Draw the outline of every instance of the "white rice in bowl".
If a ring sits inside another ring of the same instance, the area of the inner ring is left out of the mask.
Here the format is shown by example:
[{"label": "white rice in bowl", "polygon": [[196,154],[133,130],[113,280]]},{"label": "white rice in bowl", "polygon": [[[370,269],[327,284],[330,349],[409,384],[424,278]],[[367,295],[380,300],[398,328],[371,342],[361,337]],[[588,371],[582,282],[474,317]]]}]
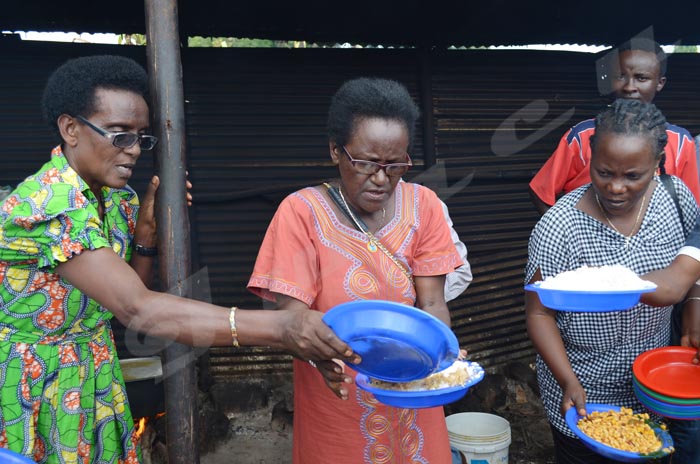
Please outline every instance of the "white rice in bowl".
[{"label": "white rice in bowl", "polygon": [[463,360],[458,360],[449,367],[425,378],[406,382],[390,382],[369,378],[369,384],[373,387],[386,390],[411,391],[417,391],[434,390],[464,385],[472,378],[478,376],[483,370],[478,364],[466,362]]},{"label": "white rice in bowl", "polygon": [[617,290],[639,290],[648,288],[652,288],[656,285],[651,282],[641,279],[637,274],[625,266],[619,265],[606,265],[606,266],[594,267],[584,266],[574,270],[563,272],[555,276],[551,276],[546,278],[540,282],[540,288],[560,290],[610,291]]}]

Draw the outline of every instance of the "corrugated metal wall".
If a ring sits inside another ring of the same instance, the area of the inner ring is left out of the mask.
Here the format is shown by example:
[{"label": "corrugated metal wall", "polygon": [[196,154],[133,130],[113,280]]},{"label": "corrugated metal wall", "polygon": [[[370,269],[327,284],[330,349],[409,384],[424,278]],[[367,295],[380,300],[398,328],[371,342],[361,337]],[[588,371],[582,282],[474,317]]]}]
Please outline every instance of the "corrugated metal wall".
[{"label": "corrugated metal wall", "polygon": [[[438,159],[444,161],[450,184],[466,176],[474,176],[469,184],[446,200],[458,231],[467,243],[475,279],[466,293],[451,304],[454,331],[475,360],[486,366],[495,367],[511,360],[531,361],[533,353],[524,325],[523,296],[523,271],[527,258],[527,242],[531,229],[539,217],[530,201],[527,188],[529,180],[555,146],[560,136],[575,120],[591,113],[598,104],[590,55],[551,52],[547,53],[502,51],[498,52],[444,53],[434,57],[433,83],[434,113]],[[576,115],[560,116],[575,107]]]},{"label": "corrugated metal wall", "polygon": [[[601,103],[596,89],[592,55],[577,53],[479,50],[435,53],[428,61],[431,83],[437,166],[425,171],[420,126],[413,155],[417,165],[407,177],[434,187],[448,204],[455,226],[468,247],[475,280],[465,294],[450,304],[455,332],[474,359],[493,369],[512,359],[529,360],[534,356],[524,328],[522,277],[529,234],[538,217],[527,195],[527,183],[570,125],[594,114]],[[325,133],[325,115],[330,97],[343,80],[360,75],[392,77],[405,83],[419,102],[419,61],[414,50],[276,49],[189,49],[183,51],[190,173],[194,185],[195,205],[191,211],[193,258],[197,268],[206,268],[211,286],[211,299],[218,304],[261,308],[261,302],[244,289],[260,243],[278,202],[295,189],[333,177],[337,173],[330,163]],[[0,48],[0,63],[4,71],[0,91],[0,185],[16,183],[46,159],[52,142],[41,120],[37,102],[48,72],[70,55],[105,53],[127,54],[144,63],[144,48],[22,43]],[[669,63],[670,82],[657,101],[670,120],[689,129],[694,135],[700,133],[697,110],[700,98],[693,85],[700,68],[700,56],[674,56]],[[286,354],[262,348],[214,348],[208,351],[208,371],[215,380],[230,380],[234,376],[285,371],[292,367]],[[132,185],[139,190],[151,173],[149,158],[142,160]],[[130,352],[120,341],[122,356],[145,354]]]}]

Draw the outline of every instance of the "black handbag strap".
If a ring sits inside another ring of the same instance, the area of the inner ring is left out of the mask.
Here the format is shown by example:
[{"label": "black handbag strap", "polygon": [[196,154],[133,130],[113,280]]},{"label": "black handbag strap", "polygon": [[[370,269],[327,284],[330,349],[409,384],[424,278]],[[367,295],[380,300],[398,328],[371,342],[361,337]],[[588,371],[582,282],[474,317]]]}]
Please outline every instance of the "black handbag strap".
[{"label": "black handbag strap", "polygon": [[685,230],[685,226],[683,213],[679,201],[675,187],[670,175],[666,174],[661,174],[659,177],[672,198],[676,207],[683,229]]},{"label": "black handbag strap", "polygon": [[[682,322],[682,318],[684,302],[681,302],[674,305],[671,316],[671,328],[670,343],[675,346],[680,345]],[[660,178],[673,200],[680,218],[683,229],[685,229],[682,210],[680,205],[675,187],[670,175],[661,173]]]},{"label": "black handbag strap", "polygon": [[351,222],[355,228],[364,233],[369,230],[368,226],[364,222],[358,215],[354,215],[349,209],[349,205],[347,205],[341,198],[338,190],[329,183],[324,183],[325,188],[326,187],[330,197],[343,213]]}]

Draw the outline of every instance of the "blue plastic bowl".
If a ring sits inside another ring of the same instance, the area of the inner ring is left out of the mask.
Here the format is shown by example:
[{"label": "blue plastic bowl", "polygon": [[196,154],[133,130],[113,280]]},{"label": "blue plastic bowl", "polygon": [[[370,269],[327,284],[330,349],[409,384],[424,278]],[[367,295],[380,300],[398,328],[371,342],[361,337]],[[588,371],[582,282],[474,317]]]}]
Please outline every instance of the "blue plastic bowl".
[{"label": "blue plastic bowl", "polygon": [[560,290],[544,288],[538,282],[524,286],[525,290],[536,292],[542,304],[550,309],[575,312],[605,312],[625,310],[635,306],[639,301],[642,294],[652,292],[656,289],[656,285],[637,290],[603,291]]},{"label": "blue plastic bowl", "polygon": [[459,345],[456,337],[449,327],[432,315],[417,308],[398,303],[381,300],[363,300],[340,304],[327,312],[322,318],[341,339],[350,345],[354,351],[362,357],[362,363],[355,365],[347,364],[360,373],[376,379],[395,382],[419,379],[450,366],[459,356]]},{"label": "blue plastic bowl", "polygon": [[36,464],[36,462],[22,455],[4,448],[0,448],[0,464]]},{"label": "blue plastic bowl", "polygon": [[638,400],[649,410],[665,417],[684,420],[693,420],[700,419],[700,406],[694,405],[677,405],[664,402],[661,401],[652,397],[640,389],[638,385],[633,381],[633,388]]},{"label": "blue plastic bowl", "polygon": [[451,403],[460,399],[466,394],[470,387],[476,384],[482,380],[484,376],[484,371],[477,363],[469,362],[473,367],[476,374],[465,385],[432,390],[404,391],[380,389],[370,384],[369,378],[363,374],[358,374],[355,380],[358,387],[373,394],[378,401],[387,405],[403,408],[410,408],[415,409],[433,407]]},{"label": "blue plastic bowl", "polygon": [[[658,451],[648,454],[635,453],[616,449],[603,444],[593,439],[581,431],[578,426],[578,422],[583,416],[579,415],[573,406],[567,412],[565,418],[567,424],[572,431],[588,448],[605,457],[623,462],[643,462],[652,459],[660,458],[669,454],[674,451],[672,438],[668,432],[662,429],[656,423],[651,426],[662,443]],[[597,404],[588,403],[586,407],[588,413],[596,411],[600,412],[615,411],[619,411],[620,407],[615,405]]]}]

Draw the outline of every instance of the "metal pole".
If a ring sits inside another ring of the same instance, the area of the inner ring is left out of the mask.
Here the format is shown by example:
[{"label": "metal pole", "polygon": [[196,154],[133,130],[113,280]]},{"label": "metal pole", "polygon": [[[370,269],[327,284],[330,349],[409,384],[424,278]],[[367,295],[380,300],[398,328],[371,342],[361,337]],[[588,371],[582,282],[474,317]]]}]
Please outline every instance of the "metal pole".
[{"label": "metal pole", "polygon": [[434,116],[434,112],[432,96],[432,54],[429,46],[420,46],[418,52],[419,80],[419,88],[421,105],[424,160],[426,169],[436,164],[435,139]]},{"label": "metal pole", "polygon": [[[182,73],[178,27],[178,9],[177,0],[145,0],[145,10],[147,45],[147,56],[154,131],[159,140],[156,150],[156,158],[160,183],[156,206],[158,229],[160,283],[172,294],[188,297],[192,294],[187,280],[191,270],[189,224],[185,195],[186,161],[186,135]],[[193,348],[172,342],[163,353],[165,399],[166,403],[166,439],[170,464],[199,464],[199,455],[197,447],[197,404],[194,353]]]}]

